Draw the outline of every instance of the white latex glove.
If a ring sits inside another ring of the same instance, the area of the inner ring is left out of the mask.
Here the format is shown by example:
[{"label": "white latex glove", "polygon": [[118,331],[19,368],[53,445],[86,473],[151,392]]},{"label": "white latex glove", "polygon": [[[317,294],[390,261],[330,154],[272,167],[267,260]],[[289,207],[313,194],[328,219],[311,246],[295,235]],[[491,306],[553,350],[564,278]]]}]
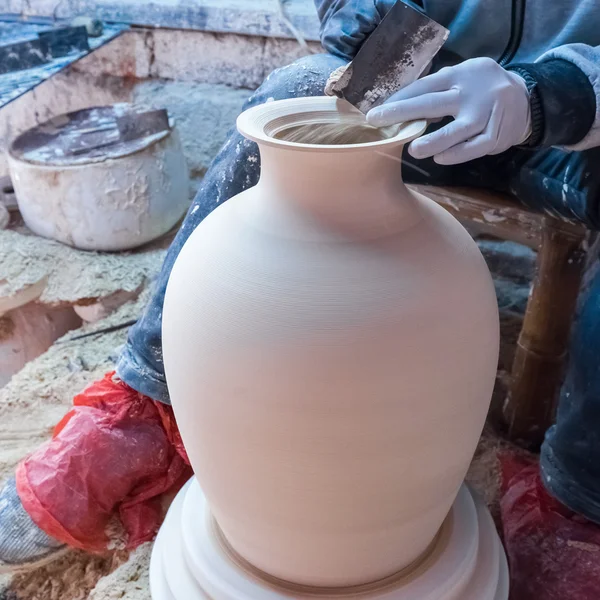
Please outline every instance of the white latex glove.
[{"label": "white latex glove", "polygon": [[450,116],[455,120],[439,130],[413,141],[409,148],[410,153],[416,160],[434,156],[435,163],[448,165],[462,163],[490,154],[498,154],[524,142],[531,136],[531,115],[529,95],[525,82],[519,75],[506,70],[490,58],[474,58],[455,66],[443,68],[438,72],[416,81],[392,96],[382,105],[371,110],[366,117],[372,126],[381,127],[419,119],[435,120]]}]

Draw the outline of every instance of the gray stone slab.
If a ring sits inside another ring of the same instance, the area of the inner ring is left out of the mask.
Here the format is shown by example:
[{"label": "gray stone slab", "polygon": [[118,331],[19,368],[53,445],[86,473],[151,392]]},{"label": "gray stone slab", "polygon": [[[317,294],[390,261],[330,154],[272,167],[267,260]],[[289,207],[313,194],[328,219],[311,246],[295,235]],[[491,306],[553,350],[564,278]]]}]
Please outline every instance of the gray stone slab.
[{"label": "gray stone slab", "polygon": [[[40,65],[25,69],[0,74],[0,107],[4,106],[45,81],[51,77],[121,34],[128,26],[120,24],[107,25],[101,37],[89,38],[89,50],[75,49],[68,54],[53,59]],[[51,22],[46,23],[22,22],[12,19],[7,15],[0,14],[0,44],[16,43],[35,38],[40,33],[52,30],[53,26]],[[0,0],[0,12],[2,9],[2,1]]]},{"label": "gray stone slab", "polygon": [[[50,16],[56,14],[62,18],[82,15],[95,16],[107,21],[124,22],[134,25],[233,33],[271,37],[291,38],[295,36],[280,15],[279,0],[154,0],[150,2],[142,0],[37,0],[33,2],[26,0],[0,0],[0,11],[18,11],[26,14]],[[312,0],[285,0],[284,7],[286,15],[306,40],[317,40],[319,35],[319,23]]]}]

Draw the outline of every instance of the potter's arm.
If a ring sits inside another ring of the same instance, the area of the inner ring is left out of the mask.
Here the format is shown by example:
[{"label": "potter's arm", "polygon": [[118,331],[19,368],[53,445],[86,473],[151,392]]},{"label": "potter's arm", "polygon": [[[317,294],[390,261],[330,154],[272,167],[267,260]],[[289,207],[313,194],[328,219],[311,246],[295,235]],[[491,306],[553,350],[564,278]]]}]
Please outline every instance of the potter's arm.
[{"label": "potter's arm", "polygon": [[[373,0],[365,2],[364,0],[314,0],[321,23],[321,40],[324,48],[330,53],[348,60],[352,60],[365,40],[375,29],[387,13],[396,2],[396,0]],[[423,9],[409,0],[402,0],[406,3],[410,4],[419,10]]]},{"label": "potter's arm", "polygon": [[[568,44],[548,51],[534,63],[510,65],[507,69],[515,71],[527,81],[533,95],[531,122],[533,133],[529,140],[531,146],[562,146],[575,151],[600,146],[600,48],[582,44]],[[365,40],[379,24],[396,0],[314,0],[321,23],[321,38],[324,49],[347,60],[352,60]],[[419,6],[407,0],[402,0],[421,10]],[[426,114],[414,118],[427,118]],[[519,140],[515,139],[512,144],[518,144]]]},{"label": "potter's arm", "polygon": [[408,150],[417,159],[433,157],[436,162],[447,165],[463,163],[491,154],[499,154],[514,146],[546,147],[555,146],[581,151],[600,145],[600,49],[582,44],[572,44],[556,48],[544,54],[534,63],[510,64],[505,68],[490,58],[473,58],[442,69],[409,85],[392,95],[384,104],[374,108],[367,114],[368,122],[377,127],[387,126],[409,120],[454,117],[448,124],[413,141]]},{"label": "potter's arm", "polygon": [[514,65],[508,68],[517,70],[522,76],[529,77],[536,88],[540,109],[538,114],[540,135],[537,145],[546,146],[563,146],[572,150],[583,150],[594,147],[600,146],[600,46],[595,47],[584,44],[571,44],[560,46],[545,53],[533,64]]}]

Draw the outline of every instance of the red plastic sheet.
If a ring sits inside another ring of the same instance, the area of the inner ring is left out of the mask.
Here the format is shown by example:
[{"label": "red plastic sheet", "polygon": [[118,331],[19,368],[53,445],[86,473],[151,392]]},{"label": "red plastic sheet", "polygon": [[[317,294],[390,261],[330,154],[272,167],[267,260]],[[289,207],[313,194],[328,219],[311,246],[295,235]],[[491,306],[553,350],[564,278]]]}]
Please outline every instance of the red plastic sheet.
[{"label": "red plastic sheet", "polygon": [[17,490],[26,510],[38,526],[58,540],[86,551],[101,552],[114,547],[115,539],[121,540],[128,549],[154,538],[164,515],[161,495],[175,492],[191,475],[191,470],[184,458],[185,454],[170,407],[156,403],[117,380],[113,380],[114,373],[110,373],[74,398],[74,407],[56,427],[52,439],[23,461],[17,469]]},{"label": "red plastic sheet", "polygon": [[537,461],[512,454],[501,455],[503,482],[503,495],[501,501],[501,513],[505,546],[508,554],[511,571],[511,600],[600,600],[600,527],[575,514],[550,496],[543,486]]}]

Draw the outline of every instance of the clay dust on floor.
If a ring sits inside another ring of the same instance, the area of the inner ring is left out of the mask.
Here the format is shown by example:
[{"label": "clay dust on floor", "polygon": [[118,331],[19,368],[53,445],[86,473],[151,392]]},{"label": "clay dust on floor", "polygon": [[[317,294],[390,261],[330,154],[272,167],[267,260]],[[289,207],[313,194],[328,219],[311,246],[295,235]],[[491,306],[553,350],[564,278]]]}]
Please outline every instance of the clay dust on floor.
[{"label": "clay dust on floor", "polygon": [[0,231],[0,297],[10,296],[42,280],[48,282],[38,301],[51,305],[72,305],[86,300],[105,298],[119,292],[135,292],[156,274],[172,237],[168,236],[134,251],[119,253],[102,253],[81,251],[53,241],[35,236],[26,227],[17,225],[8,230]]},{"label": "clay dust on floor", "polygon": [[82,552],[73,551],[69,553],[48,567],[38,569],[30,573],[14,577],[9,589],[0,596],[0,600],[86,600],[100,579],[109,574],[126,561],[128,554],[118,553],[105,557],[91,557]]},{"label": "clay dust on floor", "polygon": [[465,481],[483,498],[497,523],[500,519],[500,499],[502,479],[499,454],[510,449],[514,451],[514,447],[496,434],[489,424],[484,430]]},{"label": "clay dust on floor", "polygon": [[52,565],[14,578],[10,587],[0,594],[0,600],[151,600],[149,588],[149,563],[152,545],[148,542],[130,554],[121,552],[102,557],[92,557],[82,552],[73,551]]}]

